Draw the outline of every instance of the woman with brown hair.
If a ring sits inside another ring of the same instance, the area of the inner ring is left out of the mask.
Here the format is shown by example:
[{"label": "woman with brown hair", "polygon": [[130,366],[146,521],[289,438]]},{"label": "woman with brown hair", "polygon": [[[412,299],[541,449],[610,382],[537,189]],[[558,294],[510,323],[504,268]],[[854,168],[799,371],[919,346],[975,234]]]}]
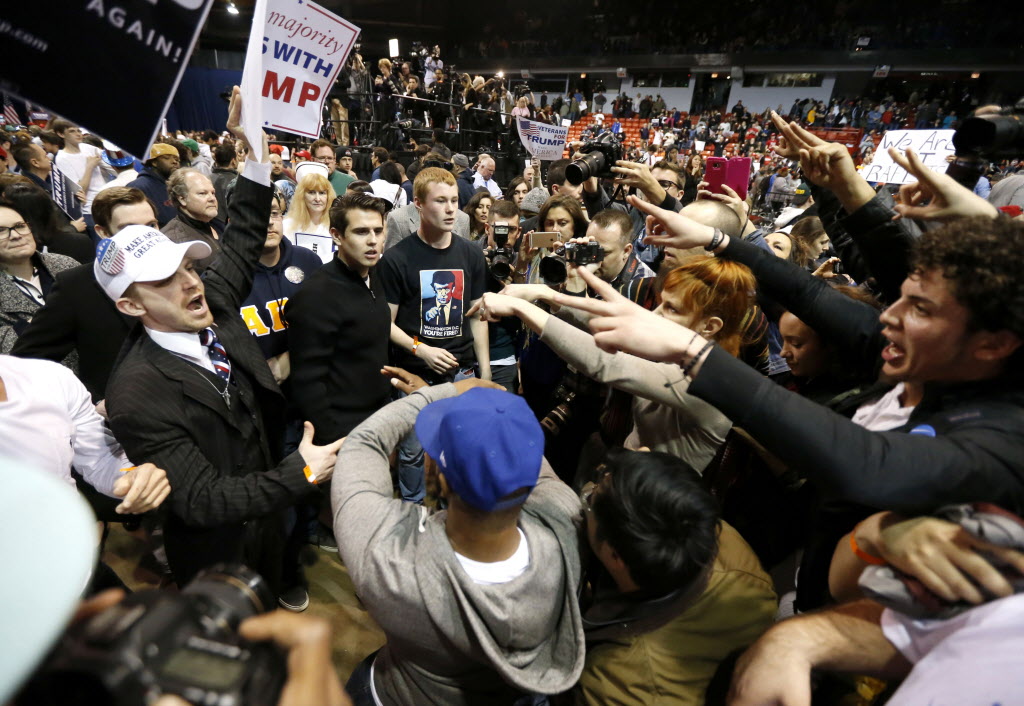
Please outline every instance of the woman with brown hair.
[{"label": "woman with brown hair", "polygon": [[493,199],[489,192],[485,189],[479,189],[462,210],[470,217],[470,239],[475,241],[486,236],[489,214]]},{"label": "woman with brown hair", "polygon": [[697,193],[699,185],[703,178],[704,168],[705,162],[702,154],[695,150],[686,160],[683,167],[684,184],[681,202],[684,205],[691,203],[697,198]]}]

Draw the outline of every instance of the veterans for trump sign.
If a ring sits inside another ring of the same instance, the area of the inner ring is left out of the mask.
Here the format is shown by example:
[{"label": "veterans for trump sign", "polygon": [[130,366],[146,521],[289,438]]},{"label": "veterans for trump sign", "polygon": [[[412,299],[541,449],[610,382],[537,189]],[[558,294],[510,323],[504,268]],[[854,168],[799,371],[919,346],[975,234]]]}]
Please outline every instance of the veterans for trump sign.
[{"label": "veterans for trump sign", "polygon": [[330,89],[344,65],[360,29],[309,0],[257,0],[242,80],[243,110],[243,125],[250,136],[258,134],[257,129],[280,130],[313,138],[319,137],[322,123],[322,108]]},{"label": "veterans for trump sign", "polygon": [[862,168],[861,174],[866,181],[876,183],[901,184],[914,183],[918,180],[893,161],[887,151],[890,146],[901,152],[911,149],[916,153],[926,167],[937,173],[945,173],[948,166],[947,157],[954,155],[953,136],[956,130],[890,130],[883,134],[871,162]]},{"label": "veterans for trump sign", "polygon": [[568,127],[555,126],[522,118],[517,118],[517,128],[522,143],[528,152],[534,157],[544,160],[554,160],[561,159],[568,135]]}]

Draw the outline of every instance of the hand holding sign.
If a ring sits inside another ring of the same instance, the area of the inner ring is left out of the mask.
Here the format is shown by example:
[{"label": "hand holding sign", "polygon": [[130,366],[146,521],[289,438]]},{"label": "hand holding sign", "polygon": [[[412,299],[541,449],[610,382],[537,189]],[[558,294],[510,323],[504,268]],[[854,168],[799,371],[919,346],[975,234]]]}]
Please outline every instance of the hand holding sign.
[{"label": "hand holding sign", "polygon": [[999,211],[986,200],[976,195],[947,175],[934,172],[923,164],[915,152],[908,148],[903,156],[894,148],[890,147],[888,151],[891,159],[919,181],[901,186],[896,210],[899,216],[925,220],[948,221],[958,218],[977,216],[996,217]]},{"label": "hand holding sign", "polygon": [[269,162],[269,150],[267,144],[267,134],[261,129],[257,130],[261,136],[261,151],[254,150],[251,142],[248,138],[245,129],[242,124],[243,111],[241,90],[239,86],[234,86],[229,104],[229,113],[226,128],[235,138],[247,146],[249,154],[248,159],[255,161]]}]

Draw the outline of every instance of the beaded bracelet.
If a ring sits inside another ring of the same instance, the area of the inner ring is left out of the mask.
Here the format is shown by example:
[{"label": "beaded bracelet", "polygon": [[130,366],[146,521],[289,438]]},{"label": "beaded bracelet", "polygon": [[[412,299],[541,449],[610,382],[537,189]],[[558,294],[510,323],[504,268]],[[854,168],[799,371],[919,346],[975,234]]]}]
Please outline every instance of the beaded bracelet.
[{"label": "beaded bracelet", "polygon": [[708,341],[692,359],[681,369],[684,376],[688,377],[690,376],[690,372],[697,362],[714,344],[712,341]]}]

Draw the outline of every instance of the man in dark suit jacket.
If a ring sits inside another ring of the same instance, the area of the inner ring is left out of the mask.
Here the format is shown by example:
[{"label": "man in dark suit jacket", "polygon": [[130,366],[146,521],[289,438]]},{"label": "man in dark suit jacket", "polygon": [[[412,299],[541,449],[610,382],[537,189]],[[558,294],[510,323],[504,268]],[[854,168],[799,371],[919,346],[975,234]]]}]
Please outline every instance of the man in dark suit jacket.
[{"label": "man in dark suit jacket", "polygon": [[[307,423],[303,440],[296,452],[281,459],[285,401],[257,344],[239,315],[240,304],[249,292],[266,234],[271,205],[270,167],[265,146],[263,163],[251,160],[229,206],[231,222],[222,239],[220,256],[200,279],[195,273],[194,260],[210,255],[208,245],[201,242],[175,243],[151,228],[132,225],[100,245],[94,267],[97,280],[121,312],[141,320],[130,333],[107,387],[107,408],[111,426],[131,459],[144,458],[164,468],[172,485],[164,542],[170,567],[180,585],[204,568],[222,561],[242,561],[261,574],[280,595],[284,532],[281,511],[313,491],[313,484],[330,476],[341,441],[325,446],[312,445],[313,427]],[[246,138],[239,125],[241,99],[235,87],[227,127],[243,142]]]},{"label": "man in dark suit jacket", "polygon": [[[79,364],[78,377],[89,391],[94,403],[104,399],[107,382],[121,348],[135,320],[120,312],[99,286],[93,273],[93,265],[89,263],[58,273],[45,305],[34,315],[28,327],[10,352],[17,357],[46,359],[61,363],[72,351],[77,351]],[[142,191],[128,187],[111,187],[100,192],[93,203],[94,228],[101,239],[106,239],[131,224],[157,228],[156,209]]]}]

